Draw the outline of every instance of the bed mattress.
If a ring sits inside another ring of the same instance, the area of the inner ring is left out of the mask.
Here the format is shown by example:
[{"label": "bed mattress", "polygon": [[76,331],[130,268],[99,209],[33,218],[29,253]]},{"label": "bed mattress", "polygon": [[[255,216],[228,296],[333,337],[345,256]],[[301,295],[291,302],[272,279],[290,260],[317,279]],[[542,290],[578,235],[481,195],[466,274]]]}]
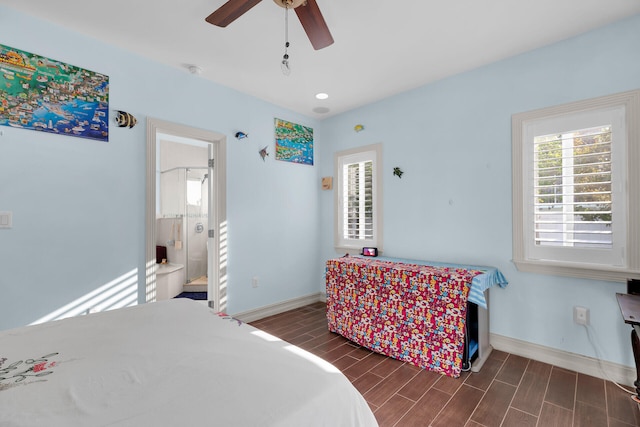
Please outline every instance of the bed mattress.
[{"label": "bed mattress", "polygon": [[377,426],[376,420],[364,399],[343,374],[330,364],[298,348],[228,316],[217,314],[200,302],[183,299],[174,299],[0,332],[0,426],[202,426],[206,425],[255,426]]}]

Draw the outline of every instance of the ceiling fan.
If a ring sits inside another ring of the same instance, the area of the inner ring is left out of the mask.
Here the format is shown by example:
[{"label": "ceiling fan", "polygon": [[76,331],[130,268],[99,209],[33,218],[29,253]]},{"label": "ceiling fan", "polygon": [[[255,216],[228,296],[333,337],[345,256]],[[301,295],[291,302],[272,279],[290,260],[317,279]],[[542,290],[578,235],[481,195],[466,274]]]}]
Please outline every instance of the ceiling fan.
[{"label": "ceiling fan", "polygon": [[[294,9],[314,49],[318,50],[333,44],[334,41],[326,23],[315,0],[274,0],[275,3],[284,8],[290,9]],[[206,18],[207,22],[220,27],[225,27],[237,19],[257,4],[263,0],[229,0]]]}]

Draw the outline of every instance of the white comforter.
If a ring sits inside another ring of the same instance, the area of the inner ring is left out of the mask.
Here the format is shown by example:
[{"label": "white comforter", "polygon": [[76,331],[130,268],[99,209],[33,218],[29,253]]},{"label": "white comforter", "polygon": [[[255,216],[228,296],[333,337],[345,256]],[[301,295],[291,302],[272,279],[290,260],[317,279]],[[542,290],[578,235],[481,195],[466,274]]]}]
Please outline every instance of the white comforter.
[{"label": "white comforter", "polygon": [[0,332],[0,426],[297,426],[377,426],[376,420],[363,398],[345,377],[331,365],[285,342],[264,335],[255,328],[228,317],[222,317],[200,303],[184,299],[176,299]]}]

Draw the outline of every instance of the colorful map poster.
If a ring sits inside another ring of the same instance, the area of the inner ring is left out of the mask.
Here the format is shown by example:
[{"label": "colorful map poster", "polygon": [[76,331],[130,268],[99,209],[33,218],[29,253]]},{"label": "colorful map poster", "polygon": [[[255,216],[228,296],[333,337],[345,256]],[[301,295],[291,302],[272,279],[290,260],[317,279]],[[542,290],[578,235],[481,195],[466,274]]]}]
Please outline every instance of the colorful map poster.
[{"label": "colorful map poster", "polygon": [[0,44],[0,125],[60,134],[104,141],[108,141],[108,98],[109,80],[107,76]]},{"label": "colorful map poster", "polygon": [[304,164],[313,165],[314,156],[313,147],[313,128],[303,126],[276,118],[275,120],[276,160],[280,160],[285,161]]}]

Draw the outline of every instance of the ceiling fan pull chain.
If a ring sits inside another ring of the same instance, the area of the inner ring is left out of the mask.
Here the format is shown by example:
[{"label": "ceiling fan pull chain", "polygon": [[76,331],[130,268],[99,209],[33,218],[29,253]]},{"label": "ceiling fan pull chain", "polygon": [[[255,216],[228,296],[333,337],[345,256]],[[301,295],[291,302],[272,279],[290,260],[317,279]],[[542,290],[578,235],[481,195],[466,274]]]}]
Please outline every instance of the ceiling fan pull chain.
[{"label": "ceiling fan pull chain", "polygon": [[288,48],[290,44],[288,40],[288,12],[289,8],[285,6],[285,50],[281,64],[282,73],[287,76],[290,75],[291,71],[289,64]]}]

